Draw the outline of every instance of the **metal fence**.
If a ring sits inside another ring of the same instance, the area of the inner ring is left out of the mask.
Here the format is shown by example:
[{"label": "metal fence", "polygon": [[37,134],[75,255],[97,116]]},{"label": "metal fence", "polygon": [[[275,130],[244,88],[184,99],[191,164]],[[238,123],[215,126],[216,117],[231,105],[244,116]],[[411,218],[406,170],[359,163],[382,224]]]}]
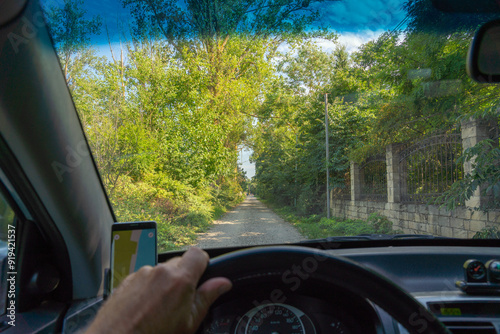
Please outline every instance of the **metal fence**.
[{"label": "metal fence", "polygon": [[380,155],[374,156],[368,159],[360,166],[361,184],[361,199],[372,201],[387,201],[387,172],[385,155]]},{"label": "metal fence", "polygon": [[454,134],[443,134],[430,137],[416,143],[406,145],[400,152],[400,162],[399,160],[401,202],[406,203],[428,203],[434,200],[445,191],[448,190],[455,181],[462,179],[464,171],[463,164],[456,161],[462,155],[462,142],[460,134],[452,133]]}]

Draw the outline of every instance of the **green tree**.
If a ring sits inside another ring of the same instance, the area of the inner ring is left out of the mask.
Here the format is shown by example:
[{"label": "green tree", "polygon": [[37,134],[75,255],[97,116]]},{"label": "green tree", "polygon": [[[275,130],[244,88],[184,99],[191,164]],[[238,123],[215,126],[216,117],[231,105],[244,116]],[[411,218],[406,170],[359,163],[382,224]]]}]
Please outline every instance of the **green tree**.
[{"label": "green tree", "polygon": [[[359,135],[362,131],[364,119],[358,109],[349,98],[350,93],[356,91],[357,80],[351,78],[350,69],[351,60],[344,47],[337,45],[333,53],[324,51],[316,44],[317,40],[308,39],[290,46],[286,54],[280,55],[281,61],[278,65],[280,75],[274,81],[259,112],[261,116],[253,136],[257,189],[260,195],[282,205],[296,205],[298,213],[305,214],[324,212],[326,203],[325,189],[326,181],[324,103],[324,94],[329,92],[330,159],[329,163],[330,177],[329,183],[333,186],[344,182],[344,175],[349,166],[348,153],[358,140]],[[325,39],[335,42],[337,37],[332,34],[324,34]]]},{"label": "green tree", "polygon": [[286,0],[278,0],[264,1],[260,0],[238,1],[186,1],[184,6],[179,5],[177,1],[169,0],[146,1],[142,0],[125,0],[124,5],[130,8],[135,19],[134,35],[137,40],[153,37],[162,37],[165,41],[165,48],[175,53],[181,67],[191,75],[201,79],[203,85],[199,87],[208,100],[205,111],[209,113],[215,112],[215,124],[227,130],[222,140],[226,148],[235,151],[227,157],[236,167],[236,153],[239,143],[243,141],[251,121],[248,115],[254,115],[259,105],[259,100],[272,71],[271,60],[280,44],[294,39],[297,35],[304,34],[306,29],[319,15],[317,11],[309,10],[310,1]]},{"label": "green tree", "polygon": [[48,26],[54,43],[58,50],[59,56],[67,83],[72,87],[73,85],[71,74],[69,72],[69,67],[81,67],[85,65],[85,60],[89,55],[88,49],[91,35],[100,33],[101,19],[99,16],[95,16],[88,20],[85,18],[86,10],[82,9],[83,0],[63,0],[63,7],[57,6],[53,6],[46,8],[45,13],[46,17],[49,22]]}]

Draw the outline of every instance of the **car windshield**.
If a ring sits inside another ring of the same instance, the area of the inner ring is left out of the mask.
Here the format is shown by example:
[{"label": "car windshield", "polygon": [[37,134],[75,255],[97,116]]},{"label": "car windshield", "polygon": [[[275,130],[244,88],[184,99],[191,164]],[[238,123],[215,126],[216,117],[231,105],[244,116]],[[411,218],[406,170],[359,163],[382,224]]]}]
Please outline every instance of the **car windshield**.
[{"label": "car windshield", "polygon": [[499,16],[495,14],[472,15],[438,12],[428,0],[341,0],[337,1],[281,0],[178,0],[46,0],[41,2],[63,71],[117,221],[157,221],[159,252],[195,245],[215,247],[293,242],[330,237],[357,236],[361,239],[426,236],[462,238],[499,237],[500,214],[499,87],[476,83],[466,75],[467,51],[478,26]]}]

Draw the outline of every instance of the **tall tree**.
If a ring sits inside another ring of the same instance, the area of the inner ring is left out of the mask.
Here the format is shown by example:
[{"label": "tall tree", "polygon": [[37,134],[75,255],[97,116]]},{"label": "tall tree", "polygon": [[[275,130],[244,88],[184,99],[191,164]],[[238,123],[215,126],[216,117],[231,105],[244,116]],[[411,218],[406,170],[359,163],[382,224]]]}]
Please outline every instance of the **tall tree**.
[{"label": "tall tree", "polygon": [[[86,11],[82,8],[84,0],[63,0],[62,6],[51,6],[45,10],[47,19],[49,22],[49,29],[55,44],[59,52],[59,57],[63,67],[65,77],[68,84],[72,85],[72,78],[69,72],[69,67],[74,66],[82,66],[83,60],[77,58],[86,58],[88,55],[91,35],[100,33],[101,19],[99,16],[95,16],[90,19],[85,19]],[[73,66],[72,62],[76,63]]]},{"label": "tall tree", "polygon": [[319,12],[310,8],[311,3],[331,0],[308,1],[296,0],[253,0],[237,1],[231,0],[215,1],[205,0],[201,1],[193,0],[180,1],[172,0],[123,0],[124,5],[130,8],[135,19],[134,36],[137,40],[154,37],[162,37],[166,42],[166,48],[174,51],[181,67],[192,75],[202,78],[210,101],[206,107],[215,112],[217,116],[213,123],[228,130],[223,140],[225,147],[233,149],[232,160],[236,167],[237,147],[245,137],[245,132],[251,122],[248,118],[257,109],[272,68],[270,60],[274,56],[279,45],[285,41],[291,41],[298,35],[305,34],[308,26],[318,18]]}]

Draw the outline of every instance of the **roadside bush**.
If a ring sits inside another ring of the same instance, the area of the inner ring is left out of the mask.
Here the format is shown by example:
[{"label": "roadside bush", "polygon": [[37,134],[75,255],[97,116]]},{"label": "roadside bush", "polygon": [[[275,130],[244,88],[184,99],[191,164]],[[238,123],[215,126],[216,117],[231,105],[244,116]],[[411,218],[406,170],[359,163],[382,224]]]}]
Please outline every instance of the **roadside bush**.
[{"label": "roadside bush", "polygon": [[381,234],[394,234],[395,231],[393,229],[393,224],[387,217],[382,215],[378,213],[373,213],[368,216],[367,222],[370,224],[374,231],[374,233]]},{"label": "roadside bush", "polygon": [[225,212],[226,214],[227,210],[225,207],[217,206],[215,206],[213,209],[212,213],[212,217],[215,221],[216,220],[222,217]]},{"label": "roadside bush", "polygon": [[486,227],[488,228],[484,228],[480,231],[476,232],[476,233],[473,237],[473,239],[500,239],[500,229],[499,231],[498,227]]},{"label": "roadside bush", "polygon": [[333,218],[329,219],[325,218],[322,218],[319,223],[322,232],[322,237],[333,236],[350,236],[362,234],[367,234],[376,233],[372,226],[368,222],[361,220],[352,220],[350,219],[344,220],[337,218]]},{"label": "roadside bush", "polygon": [[180,226],[170,222],[166,221],[157,220],[158,238],[158,252],[163,252],[165,251],[178,249],[186,245],[192,244],[196,238],[196,234],[193,230],[186,226]]},{"label": "roadside bush", "polygon": [[157,222],[158,232],[158,252],[178,249],[196,243],[197,233],[206,231],[214,219],[220,218],[227,208],[236,205],[244,199],[241,189],[237,183],[214,188],[196,189],[158,173],[149,173],[144,176],[144,181],[138,182],[127,176],[120,177],[110,198],[117,220],[122,222],[131,221],[147,221],[152,220]]},{"label": "roadside bush", "polygon": [[323,198],[320,191],[318,193],[318,189],[314,189],[314,187],[303,187],[298,197],[297,202],[296,211],[298,215],[305,216],[318,213],[323,211],[323,203],[326,203],[326,194]]},{"label": "roadside bush", "polygon": [[[285,207],[277,208],[273,208],[274,213],[275,212],[281,217],[288,222],[295,224],[300,222],[301,217],[296,216],[295,213],[294,208],[289,206],[283,206]],[[271,207],[267,201],[263,200],[260,200],[267,205]]]},{"label": "roadside bush", "polygon": [[240,203],[245,197],[242,189],[239,183],[233,180],[229,180],[219,185],[212,185],[212,191],[213,201],[215,205],[224,208],[232,207]]},{"label": "roadside bush", "polygon": [[180,225],[188,227],[192,227],[192,232],[201,232],[205,230],[209,227],[213,217],[209,214],[200,212],[189,212],[181,218],[178,221]]},{"label": "roadside bush", "polygon": [[344,219],[336,217],[328,219],[322,215],[310,215],[305,217],[297,215],[295,209],[289,206],[275,208],[267,202],[264,202],[269,206],[282,218],[293,225],[305,236],[312,239],[323,238],[331,236],[353,236],[361,234],[400,234],[399,230],[393,230],[393,224],[388,218],[378,213],[371,214],[366,221],[358,219]]}]

